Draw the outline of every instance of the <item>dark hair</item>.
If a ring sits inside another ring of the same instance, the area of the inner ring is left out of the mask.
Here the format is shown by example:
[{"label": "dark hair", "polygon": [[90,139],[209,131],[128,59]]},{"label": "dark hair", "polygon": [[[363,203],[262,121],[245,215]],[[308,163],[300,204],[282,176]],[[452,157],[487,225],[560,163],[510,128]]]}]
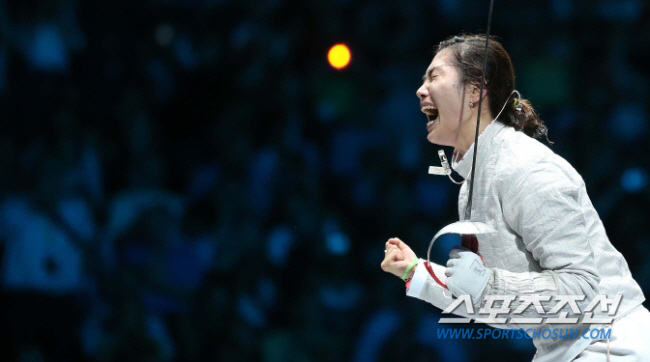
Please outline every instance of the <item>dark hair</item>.
[{"label": "dark hair", "polygon": [[[491,37],[488,44],[487,59],[487,68],[485,88],[489,99],[489,106],[493,117],[497,115],[515,88],[515,80],[514,69],[509,55],[498,41]],[[436,49],[436,54],[444,49],[449,48],[452,53],[451,57],[460,75],[462,85],[471,85],[479,87],[481,80],[485,54],[485,45],[486,39],[485,35],[463,35],[454,36],[441,42]],[[518,130],[522,130],[526,135],[536,138],[544,136],[548,139],[548,129],[544,123],[539,117],[528,100],[522,99],[515,104],[515,95],[509,100],[499,118],[501,122]]]}]

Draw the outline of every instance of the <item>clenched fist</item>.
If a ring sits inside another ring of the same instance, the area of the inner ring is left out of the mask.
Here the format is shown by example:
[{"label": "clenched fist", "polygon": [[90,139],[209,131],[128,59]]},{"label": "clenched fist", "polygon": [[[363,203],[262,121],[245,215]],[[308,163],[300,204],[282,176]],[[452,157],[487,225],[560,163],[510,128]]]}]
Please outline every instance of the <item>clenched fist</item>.
[{"label": "clenched fist", "polygon": [[391,238],[386,243],[386,250],[385,257],[381,264],[382,270],[400,277],[403,275],[407,267],[413,260],[417,258],[415,254],[404,242],[397,238]]}]

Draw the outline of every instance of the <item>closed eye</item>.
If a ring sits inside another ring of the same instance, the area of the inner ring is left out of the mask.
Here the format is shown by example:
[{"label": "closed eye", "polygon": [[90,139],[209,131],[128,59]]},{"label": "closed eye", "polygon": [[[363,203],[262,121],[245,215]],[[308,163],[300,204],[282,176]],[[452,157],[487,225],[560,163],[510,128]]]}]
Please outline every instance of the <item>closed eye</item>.
[{"label": "closed eye", "polygon": [[423,76],[422,78],[423,82],[430,82],[434,80],[437,76],[438,75],[430,75],[427,77],[428,76]]},{"label": "closed eye", "polygon": [[430,81],[434,79],[438,75],[434,74],[438,69],[438,67],[434,67],[430,69],[429,69],[423,77],[423,81],[427,81],[428,79]]}]

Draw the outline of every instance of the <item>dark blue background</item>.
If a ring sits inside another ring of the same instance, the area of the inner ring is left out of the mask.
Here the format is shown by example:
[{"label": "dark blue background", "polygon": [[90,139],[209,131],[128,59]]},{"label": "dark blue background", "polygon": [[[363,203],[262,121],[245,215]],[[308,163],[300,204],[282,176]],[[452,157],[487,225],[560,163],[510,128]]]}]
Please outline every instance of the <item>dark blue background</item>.
[{"label": "dark blue background", "polygon": [[[156,0],[142,1],[0,0],[0,227],[1,279],[0,352],[6,361],[132,360],[137,361],[474,361],[531,360],[534,350],[529,340],[442,341],[436,338],[438,309],[404,295],[404,283],[380,270],[385,240],[398,235],[423,258],[431,236],[445,225],[457,220],[456,201],[458,187],[444,178],[427,175],[427,166],[437,164],[437,147],[426,142],[425,120],[415,95],[436,44],[451,35],[486,31],[488,2],[471,0],[409,1]],[[552,148],[577,168],[616,248],[625,255],[634,276],[646,292],[650,291],[648,236],[648,115],[650,27],[648,5],[640,0],[596,0],[495,1],[493,30],[513,57],[520,93],[531,101],[549,128]],[[350,66],[342,71],[333,70],[325,60],[329,46],[345,41],[354,52]],[[459,241],[451,237],[436,244],[435,260],[442,263],[450,247]]]}]

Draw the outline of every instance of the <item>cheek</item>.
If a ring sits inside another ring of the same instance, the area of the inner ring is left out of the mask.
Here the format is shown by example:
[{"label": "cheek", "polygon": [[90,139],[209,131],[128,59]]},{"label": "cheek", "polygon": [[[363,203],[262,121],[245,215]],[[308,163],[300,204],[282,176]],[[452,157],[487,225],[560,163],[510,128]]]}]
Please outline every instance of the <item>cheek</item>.
[{"label": "cheek", "polygon": [[453,116],[458,117],[460,112],[463,111],[463,105],[462,101],[461,96],[459,96],[455,88],[453,89],[446,89],[444,93],[444,102],[445,110],[444,108],[445,113],[449,116]]},{"label": "cheek", "polygon": [[453,97],[450,96],[449,92],[445,92],[443,97],[441,97],[441,101],[440,108],[442,109],[441,113],[445,115],[447,118],[457,113],[458,106],[457,105]]}]

